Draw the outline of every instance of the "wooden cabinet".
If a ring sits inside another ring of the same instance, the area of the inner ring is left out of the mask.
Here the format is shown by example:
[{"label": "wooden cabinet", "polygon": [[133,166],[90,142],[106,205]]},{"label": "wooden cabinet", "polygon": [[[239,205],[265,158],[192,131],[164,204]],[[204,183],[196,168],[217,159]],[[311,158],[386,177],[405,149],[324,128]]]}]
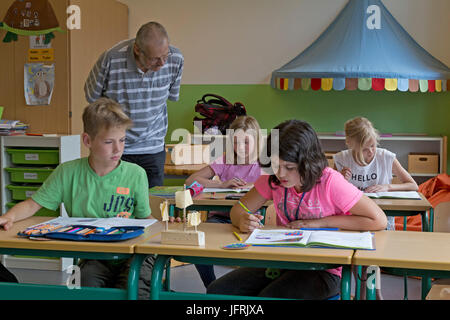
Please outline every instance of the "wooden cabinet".
[{"label": "wooden cabinet", "polygon": [[[54,32],[55,37],[52,41],[52,47],[54,51],[54,60],[47,63],[55,65],[55,84],[51,104],[47,106],[26,106],[24,91],[24,66],[28,61],[29,37],[20,36],[17,42],[5,43],[1,42],[5,35],[5,30],[0,30],[0,95],[0,106],[5,107],[2,119],[20,120],[30,125],[29,132],[38,133],[71,134],[82,134],[82,126],[81,115],[87,103],[84,97],[84,84],[89,72],[102,52],[108,49],[118,42],[128,38],[128,8],[125,4],[112,0],[49,0],[57,17],[60,26],[65,32]],[[68,30],[66,24],[69,15],[66,9],[71,5],[79,5],[81,12],[81,29]],[[0,22],[6,13],[13,0],[0,1]]]},{"label": "wooden cabinet", "polygon": [[[432,153],[438,155],[438,172],[432,173],[411,172],[412,176],[416,181],[419,184],[435,176],[439,173],[445,173],[447,170],[447,136],[393,136],[391,137],[381,137],[379,147],[384,148],[394,153],[401,164],[406,169],[408,169],[408,155],[412,153],[425,154]],[[323,150],[325,153],[338,152],[347,149],[344,136],[340,136],[319,134],[319,139],[322,145]]]}]

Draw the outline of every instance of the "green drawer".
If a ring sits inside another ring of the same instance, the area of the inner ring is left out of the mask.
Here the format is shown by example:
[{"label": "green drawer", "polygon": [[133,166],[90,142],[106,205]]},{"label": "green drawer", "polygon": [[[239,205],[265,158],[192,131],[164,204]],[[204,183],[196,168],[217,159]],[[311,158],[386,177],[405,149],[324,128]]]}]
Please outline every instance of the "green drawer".
[{"label": "green drawer", "polygon": [[[55,211],[53,211],[43,207],[39,210],[38,210],[34,216],[56,217],[60,216],[60,213],[59,208]],[[15,205],[20,202],[15,201],[9,202],[6,205],[8,209],[8,210],[15,206]]]},{"label": "green drawer", "polygon": [[12,199],[21,201],[25,200],[30,197],[38,190],[40,186],[24,186],[12,185],[8,185],[7,188],[8,189],[12,191]]},{"label": "green drawer", "polygon": [[59,164],[59,149],[23,149],[7,148],[5,151],[11,155],[12,162],[15,164],[28,164],[51,165],[55,165]]},{"label": "green drawer", "polygon": [[44,182],[53,171],[55,169],[49,168],[21,168],[5,168],[6,171],[10,173],[11,182],[28,183],[40,183]]}]

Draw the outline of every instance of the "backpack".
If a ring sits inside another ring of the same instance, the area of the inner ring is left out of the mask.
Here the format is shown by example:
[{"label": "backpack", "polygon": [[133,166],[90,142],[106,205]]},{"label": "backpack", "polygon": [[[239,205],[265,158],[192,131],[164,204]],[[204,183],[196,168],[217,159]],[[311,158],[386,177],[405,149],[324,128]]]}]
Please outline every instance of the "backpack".
[{"label": "backpack", "polygon": [[194,117],[193,121],[201,121],[202,127],[202,133],[205,133],[208,129],[216,127],[221,133],[225,135],[226,131],[234,120],[239,116],[246,115],[246,110],[243,104],[239,102],[232,104],[224,98],[218,95],[212,94],[205,94],[202,99],[197,101],[195,108],[195,112],[198,112],[204,118]]}]

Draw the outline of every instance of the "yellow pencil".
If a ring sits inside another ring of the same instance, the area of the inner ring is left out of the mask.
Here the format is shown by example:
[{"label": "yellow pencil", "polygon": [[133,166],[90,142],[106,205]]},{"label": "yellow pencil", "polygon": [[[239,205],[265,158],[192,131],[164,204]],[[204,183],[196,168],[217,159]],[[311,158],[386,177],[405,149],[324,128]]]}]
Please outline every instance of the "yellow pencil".
[{"label": "yellow pencil", "polygon": [[242,241],[242,238],[235,232],[233,232],[233,233],[238,240],[241,241]]}]

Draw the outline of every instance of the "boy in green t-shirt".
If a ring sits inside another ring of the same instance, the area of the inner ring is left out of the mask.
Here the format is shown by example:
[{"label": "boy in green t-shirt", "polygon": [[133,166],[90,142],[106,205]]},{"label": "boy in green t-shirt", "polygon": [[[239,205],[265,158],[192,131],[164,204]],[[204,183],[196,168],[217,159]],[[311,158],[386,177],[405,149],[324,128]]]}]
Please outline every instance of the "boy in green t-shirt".
[{"label": "boy in green t-shirt", "polygon": [[[145,170],[137,165],[121,160],[125,144],[126,130],[132,126],[132,122],[122,110],[121,106],[115,101],[105,98],[101,98],[85,108],[83,115],[84,132],[81,139],[90,152],[89,157],[70,161],[59,165],[36,193],[30,198],[16,205],[0,218],[0,226],[7,230],[16,222],[30,217],[43,207],[54,211],[63,203],[69,217],[94,217],[105,218],[112,217],[141,218],[149,218],[151,213],[149,204],[148,181]],[[91,287],[126,287],[130,260],[113,261],[103,260],[82,260],[80,264],[81,272],[81,285]],[[139,285],[139,298],[147,298],[149,294],[149,285],[154,256],[148,256],[141,269]]]}]

